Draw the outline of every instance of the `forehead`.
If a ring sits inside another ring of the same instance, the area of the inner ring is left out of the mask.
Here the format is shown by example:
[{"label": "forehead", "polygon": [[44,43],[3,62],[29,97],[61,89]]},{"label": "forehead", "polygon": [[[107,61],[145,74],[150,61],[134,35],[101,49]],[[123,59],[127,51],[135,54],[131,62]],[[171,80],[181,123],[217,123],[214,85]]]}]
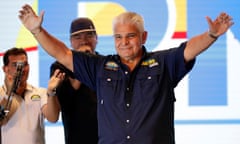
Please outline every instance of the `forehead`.
[{"label": "forehead", "polygon": [[20,60],[23,61],[27,61],[27,56],[23,54],[18,54],[20,55],[10,55],[8,58],[10,63],[11,62],[15,62]]},{"label": "forehead", "polygon": [[123,24],[121,23],[119,23],[115,25],[114,28],[114,34],[123,34],[134,33],[138,33],[139,32],[137,28],[134,24],[127,23]]}]

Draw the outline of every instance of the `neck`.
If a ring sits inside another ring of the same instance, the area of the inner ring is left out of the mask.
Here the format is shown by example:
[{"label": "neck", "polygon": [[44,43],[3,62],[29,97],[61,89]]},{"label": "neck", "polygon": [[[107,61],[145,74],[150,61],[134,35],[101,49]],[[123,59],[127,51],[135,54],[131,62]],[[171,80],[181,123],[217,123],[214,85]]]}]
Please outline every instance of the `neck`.
[{"label": "neck", "polygon": [[135,57],[128,59],[129,58],[125,58],[127,59],[121,58],[121,62],[128,66],[128,68],[131,70],[129,71],[133,71],[137,65],[140,61],[142,57],[143,53],[142,49]]},{"label": "neck", "polygon": [[140,59],[140,57],[136,57],[135,59],[123,59],[121,60],[122,62],[123,63],[128,66],[128,68],[131,70],[129,71],[133,71],[138,63],[139,63]]}]

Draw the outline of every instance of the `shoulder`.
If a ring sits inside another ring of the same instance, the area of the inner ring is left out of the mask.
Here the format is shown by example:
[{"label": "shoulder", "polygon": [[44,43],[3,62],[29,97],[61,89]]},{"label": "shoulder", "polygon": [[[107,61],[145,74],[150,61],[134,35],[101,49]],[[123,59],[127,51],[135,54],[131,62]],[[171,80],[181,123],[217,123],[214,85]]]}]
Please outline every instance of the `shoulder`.
[{"label": "shoulder", "polygon": [[27,91],[31,93],[37,93],[41,94],[42,93],[46,93],[47,91],[47,89],[42,87],[37,87],[30,84],[27,84],[26,92]]}]

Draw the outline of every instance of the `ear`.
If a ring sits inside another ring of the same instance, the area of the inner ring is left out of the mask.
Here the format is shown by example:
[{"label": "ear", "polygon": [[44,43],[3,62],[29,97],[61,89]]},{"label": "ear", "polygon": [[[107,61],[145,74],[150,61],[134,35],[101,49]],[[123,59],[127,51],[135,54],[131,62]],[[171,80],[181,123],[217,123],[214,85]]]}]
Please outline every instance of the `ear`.
[{"label": "ear", "polygon": [[144,31],[142,34],[142,44],[146,44],[145,43],[147,39],[147,33],[148,35],[147,31]]},{"label": "ear", "polygon": [[98,39],[98,35],[96,31],[95,36],[97,41]]},{"label": "ear", "polygon": [[69,39],[71,47],[73,48],[72,44],[73,42],[71,41],[73,41],[71,37]]},{"label": "ear", "polygon": [[96,44],[98,44],[98,36],[96,34]]},{"label": "ear", "polygon": [[3,69],[4,73],[6,73],[8,68],[6,67],[8,66],[2,66],[2,71]]}]

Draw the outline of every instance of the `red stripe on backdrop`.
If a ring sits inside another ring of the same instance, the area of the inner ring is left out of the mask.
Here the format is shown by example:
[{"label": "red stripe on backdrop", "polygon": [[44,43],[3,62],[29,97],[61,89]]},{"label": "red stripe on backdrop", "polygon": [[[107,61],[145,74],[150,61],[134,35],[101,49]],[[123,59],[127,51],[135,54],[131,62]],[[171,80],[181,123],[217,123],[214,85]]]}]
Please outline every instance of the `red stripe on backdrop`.
[{"label": "red stripe on backdrop", "polygon": [[[23,48],[26,49],[24,50],[28,52],[32,51],[36,51],[38,49],[37,46],[35,46],[31,47]],[[0,56],[3,56],[4,54],[5,53],[0,53]]]},{"label": "red stripe on backdrop", "polygon": [[174,32],[173,36],[171,37],[174,39],[178,39],[187,38],[187,33],[185,32]]}]

